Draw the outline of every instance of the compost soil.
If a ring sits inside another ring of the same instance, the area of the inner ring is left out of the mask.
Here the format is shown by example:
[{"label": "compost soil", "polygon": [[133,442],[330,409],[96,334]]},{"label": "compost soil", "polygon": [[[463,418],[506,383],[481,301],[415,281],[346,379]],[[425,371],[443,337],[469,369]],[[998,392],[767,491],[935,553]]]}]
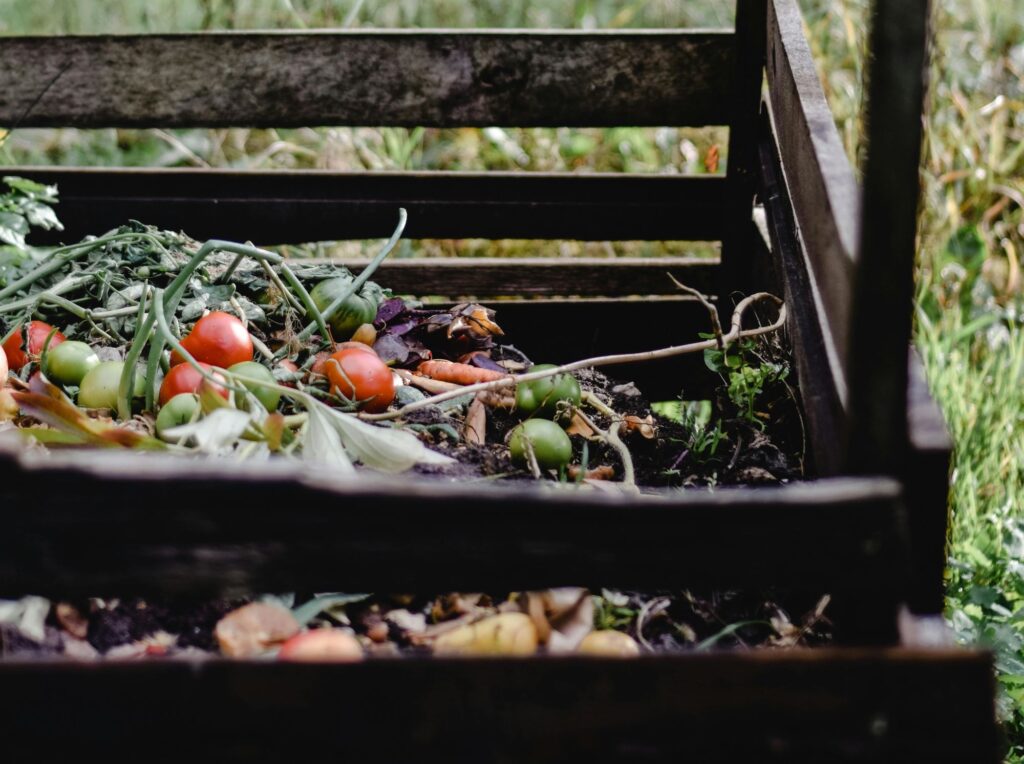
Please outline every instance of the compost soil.
[{"label": "compost soil", "polygon": [[[612,628],[629,634],[648,652],[681,652],[717,648],[780,648],[822,645],[832,640],[827,598],[808,593],[723,591],[701,594],[689,591],[656,591],[652,592],[592,590],[593,628]],[[251,600],[166,601],[132,598],[53,603],[45,620],[42,637],[25,635],[15,623],[0,623],[0,659],[51,657],[81,660],[189,658],[213,657],[219,654],[213,628],[223,616]],[[416,631],[406,627],[410,620],[429,625],[464,617],[467,602],[474,608],[503,608],[516,595],[447,593],[442,595],[373,595],[340,609],[325,609],[309,625],[342,627],[354,631],[370,657],[430,654]],[[274,599],[278,602],[301,604],[316,597],[311,595]]]}]

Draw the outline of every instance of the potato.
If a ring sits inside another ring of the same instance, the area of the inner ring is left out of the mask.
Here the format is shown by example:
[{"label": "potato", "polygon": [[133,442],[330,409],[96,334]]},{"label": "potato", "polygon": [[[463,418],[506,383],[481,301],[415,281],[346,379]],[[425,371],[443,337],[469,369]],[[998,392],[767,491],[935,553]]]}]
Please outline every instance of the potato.
[{"label": "potato", "polygon": [[472,624],[462,626],[439,637],[435,642],[434,649],[436,655],[531,655],[537,650],[538,638],[536,627],[528,615],[516,612],[498,614]]},{"label": "potato", "polygon": [[640,654],[640,648],[636,641],[627,634],[613,630],[598,630],[590,633],[582,641],[577,649],[579,653],[597,656],[610,657],[630,657]]}]

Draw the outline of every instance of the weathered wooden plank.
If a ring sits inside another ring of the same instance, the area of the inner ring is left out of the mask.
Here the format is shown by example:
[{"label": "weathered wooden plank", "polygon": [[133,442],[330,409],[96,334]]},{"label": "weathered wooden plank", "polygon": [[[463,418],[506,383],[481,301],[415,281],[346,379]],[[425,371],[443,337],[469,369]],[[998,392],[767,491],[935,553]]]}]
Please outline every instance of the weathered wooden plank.
[{"label": "weathered wooden plank", "polygon": [[751,288],[754,228],[750,225],[757,177],[757,135],[765,61],[767,0],[739,0],[736,4],[736,38],[737,52],[734,58],[734,91],[730,124],[727,174],[729,215],[732,225],[727,228],[722,247],[722,266],[718,293],[723,296],[718,305],[723,322],[728,319],[734,304],[733,294],[750,294]]},{"label": "weathered wooden plank", "polygon": [[860,220],[858,188],[827,103],[803,31],[800,11],[795,0],[773,0],[769,5],[767,72],[769,101],[785,179],[799,228],[799,234],[815,275],[830,362],[844,373],[847,368],[848,340],[855,268],[855,253]]},{"label": "weathered wooden plank", "polygon": [[[508,486],[365,475],[347,480],[285,460],[253,464],[189,460],[157,454],[63,453],[46,455],[16,452],[7,444],[0,453],[0,504],[5,531],[0,538],[0,596],[29,592],[57,596],[145,593],[172,596],[232,595],[247,591],[320,591],[509,590],[565,585],[643,588],[813,587],[858,605],[858,621],[836,624],[858,635],[894,635],[899,588],[893,585],[900,546],[896,526],[899,486],[889,480],[833,480],[771,488],[672,492],[640,497],[599,492],[550,491],[526,482]],[[47,485],[45,502],[22,487]]]},{"label": "weathered wooden plank", "polygon": [[[712,762],[879,762],[916,761],[994,764],[998,761],[992,674],[988,655],[958,650],[824,650],[756,651],[621,660],[588,658],[377,660],[356,664],[292,664],[268,662],[126,662],[102,664],[18,663],[0,664],[0,713],[7,723],[5,750],[14,760],[38,759],[42,739],[48,756],[65,758],[110,753],[112,725],[116,725],[118,746],[148,751],[159,740],[158,760],[216,759],[221,761],[374,760],[433,761],[440,750],[449,762],[689,761]],[[330,730],[332,734],[296,734],[296,730]]]},{"label": "weathered wooden plank", "polygon": [[7,126],[143,127],[364,125],[369,126],[581,126],[726,124],[729,118],[733,37],[730,31],[635,31],[595,32],[379,30],[369,31],[211,33],[172,35],[64,37],[7,37],[0,46],[0,71],[18,73],[0,88],[0,124]]},{"label": "weathered wooden plank", "polygon": [[849,347],[851,395],[850,407],[854,425],[850,435],[850,456],[853,469],[865,472],[883,471],[892,475],[903,469],[909,456],[906,415],[908,383],[907,351],[911,337],[918,206],[920,198],[919,164],[921,155],[929,18],[929,0],[909,0],[897,3],[873,2],[866,116],[868,153],[864,165],[863,222],[861,231]]},{"label": "weathered wooden plank", "polygon": [[911,578],[908,605],[914,613],[941,614],[945,606],[945,570],[947,562],[947,532],[949,524],[949,476],[952,454],[952,442],[941,411],[930,394],[920,358],[913,351],[910,355],[907,422],[909,433],[909,452],[903,474],[906,496]]},{"label": "weathered wooden plank", "polygon": [[760,163],[760,179],[759,196],[764,206],[778,280],[781,284],[789,313],[787,328],[792,345],[809,442],[817,475],[839,475],[844,464],[843,445],[846,431],[845,390],[841,373],[830,364],[826,344],[825,328],[821,325],[815,276],[800,241],[788,190],[783,179],[775,139],[770,122],[765,114],[759,139]]},{"label": "weathered wooden plank", "polygon": [[556,238],[598,240],[718,240],[726,229],[725,180],[721,177],[550,173],[472,173],[430,172],[338,173],[323,171],[266,172],[190,169],[175,170],[14,167],[4,171],[59,186],[61,201],[57,210],[66,230],[37,236],[36,242],[74,241],[135,219],[172,230],[184,230],[196,239],[217,238],[248,240],[265,245],[329,240],[386,237],[393,231],[399,206],[409,210],[408,238]]},{"label": "weathered wooden plank", "polygon": [[[718,265],[716,260],[686,257],[642,258],[417,258],[385,261],[376,272],[374,279],[397,294],[418,296],[439,295],[451,297],[470,296],[481,298],[506,295],[528,297],[570,296],[607,297],[642,295],[680,295],[679,290],[668,277],[669,273],[685,284],[708,294],[713,288]],[[359,273],[366,260],[330,260]]]}]

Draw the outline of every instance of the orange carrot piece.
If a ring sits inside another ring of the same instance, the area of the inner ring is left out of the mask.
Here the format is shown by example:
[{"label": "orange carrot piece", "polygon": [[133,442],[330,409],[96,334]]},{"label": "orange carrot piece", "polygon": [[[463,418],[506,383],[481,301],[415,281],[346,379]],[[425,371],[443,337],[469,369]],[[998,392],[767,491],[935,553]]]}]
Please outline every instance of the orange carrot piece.
[{"label": "orange carrot piece", "polygon": [[418,373],[433,379],[463,385],[467,385],[498,380],[509,375],[496,371],[477,367],[466,364],[442,360],[429,360],[421,363],[417,368]]}]

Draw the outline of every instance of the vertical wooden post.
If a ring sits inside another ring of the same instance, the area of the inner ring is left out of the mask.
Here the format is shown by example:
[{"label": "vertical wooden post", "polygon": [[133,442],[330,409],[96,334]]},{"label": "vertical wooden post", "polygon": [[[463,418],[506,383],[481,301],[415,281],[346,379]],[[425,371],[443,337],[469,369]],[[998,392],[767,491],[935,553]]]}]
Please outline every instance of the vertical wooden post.
[{"label": "vertical wooden post", "polygon": [[723,237],[718,300],[719,312],[728,320],[733,306],[732,293],[749,291],[755,228],[750,225],[756,188],[758,159],[757,138],[764,70],[767,30],[767,0],[736,0],[734,79],[727,164],[729,219],[733,224]]},{"label": "vertical wooden post", "polygon": [[925,91],[929,13],[929,0],[875,0],[872,8],[867,112],[867,158],[863,168],[863,207],[849,348],[850,392],[850,423],[848,456],[852,471],[902,474],[907,463],[908,347],[911,339],[914,261],[916,241],[923,106]]}]

